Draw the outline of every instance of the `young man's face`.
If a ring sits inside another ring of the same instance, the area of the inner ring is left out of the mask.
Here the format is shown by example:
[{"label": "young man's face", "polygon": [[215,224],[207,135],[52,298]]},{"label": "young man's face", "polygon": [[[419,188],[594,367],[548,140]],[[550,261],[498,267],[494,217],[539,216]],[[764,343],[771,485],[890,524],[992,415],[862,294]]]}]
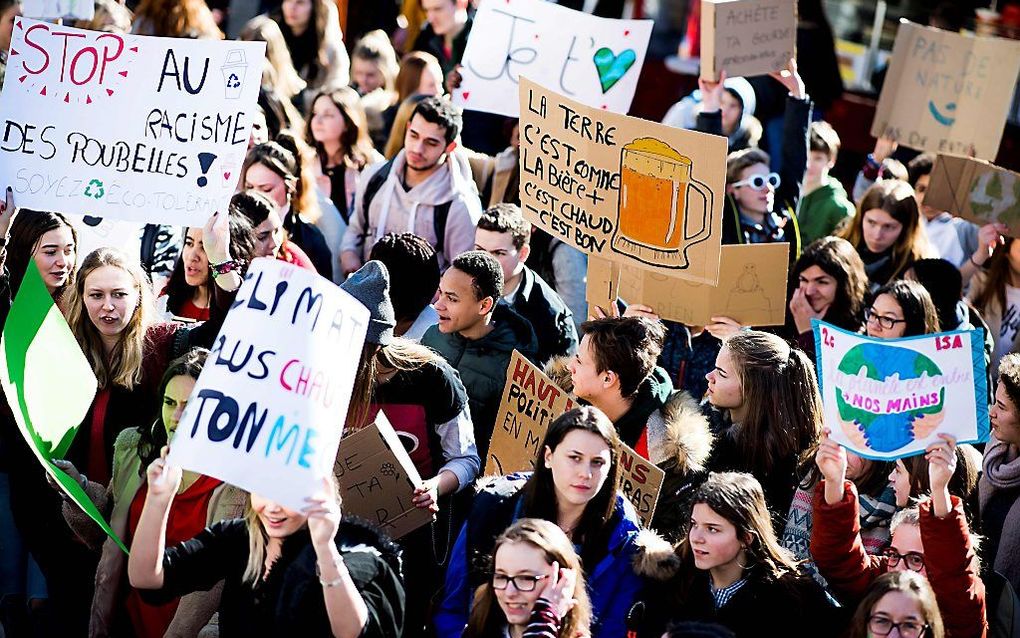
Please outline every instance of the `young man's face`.
[{"label": "young man's face", "polygon": [[927,190],[930,182],[930,175],[926,174],[920,176],[914,185],[915,199],[923,215],[928,219],[933,219],[940,211],[924,204],[925,196]]},{"label": "young man's face", "polygon": [[723,91],[720,101],[722,124],[724,133],[728,135],[734,132],[739,124],[742,116],[743,108],[741,102],[728,91]]},{"label": "young man's face", "polygon": [[456,16],[459,0],[421,0],[421,4],[426,14],[426,20],[437,35],[443,36],[451,32],[456,24]]},{"label": "young man's face", "polygon": [[504,233],[476,228],[475,249],[487,252],[499,262],[503,272],[504,282],[509,282],[523,270],[525,261],[530,251],[530,246],[526,244],[519,249],[514,246],[512,234],[508,232]]},{"label": "young man's face", "polygon": [[575,355],[570,364],[570,370],[574,395],[580,398],[593,403],[605,392],[610,382],[606,380],[610,373],[604,371],[600,372],[596,363],[590,337],[586,334],[582,339]]},{"label": "young man's face", "polygon": [[427,171],[437,166],[443,159],[446,153],[453,150],[454,143],[447,144],[445,137],[445,127],[426,121],[420,114],[416,114],[409,122],[405,134],[405,142],[404,146],[407,166],[415,171]]},{"label": "young man's face", "polygon": [[810,151],[809,154],[806,172],[806,176],[809,181],[817,181],[823,178],[834,165],[827,154],[821,151]]},{"label": "young man's face", "polygon": [[478,301],[475,296],[472,277],[454,267],[450,267],[443,275],[440,282],[438,299],[434,307],[439,316],[438,328],[444,334],[456,333],[476,327],[485,320],[493,305],[493,300],[490,296]]}]

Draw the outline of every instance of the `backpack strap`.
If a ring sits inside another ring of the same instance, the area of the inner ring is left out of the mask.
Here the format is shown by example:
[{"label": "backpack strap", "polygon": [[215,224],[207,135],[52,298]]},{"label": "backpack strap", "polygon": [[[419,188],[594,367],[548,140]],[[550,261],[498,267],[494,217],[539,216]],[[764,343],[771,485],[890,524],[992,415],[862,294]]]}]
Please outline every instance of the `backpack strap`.
[{"label": "backpack strap", "polygon": [[390,174],[394,160],[392,159],[384,163],[382,167],[372,175],[367,184],[363,197],[363,204],[361,208],[364,235],[363,238],[367,236],[369,228],[369,209],[372,201],[384,184]]},{"label": "backpack strap", "polygon": [[435,248],[437,253],[443,253],[445,242],[445,231],[452,201],[436,205],[433,209],[433,228],[437,238]]}]

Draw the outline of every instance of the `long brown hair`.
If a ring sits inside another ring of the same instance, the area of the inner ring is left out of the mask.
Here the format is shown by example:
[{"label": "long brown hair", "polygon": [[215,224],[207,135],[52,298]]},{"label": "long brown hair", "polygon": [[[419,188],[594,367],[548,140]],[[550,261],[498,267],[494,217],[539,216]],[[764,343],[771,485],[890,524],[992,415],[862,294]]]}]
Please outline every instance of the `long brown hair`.
[{"label": "long brown hair", "polygon": [[290,204],[293,211],[314,225],[322,213],[317,201],[316,188],[309,163],[315,160],[303,153],[307,147],[299,137],[287,131],[281,131],[276,141],[267,142],[257,145],[250,150],[243,163],[241,174],[245,176],[250,167],[257,163],[265,167],[283,179],[286,184]]},{"label": "long brown hair", "polygon": [[203,0],[142,0],[135,11],[135,24],[141,22],[147,26],[151,26],[151,32],[144,35],[168,37],[183,37],[188,38],[215,37],[222,39],[222,34],[216,25],[211,11]]},{"label": "long brown hair", "polygon": [[1005,242],[996,248],[989,260],[982,287],[973,300],[973,304],[979,312],[986,316],[993,301],[998,304],[999,313],[1004,312],[1007,307],[1006,298],[1006,286],[1012,283],[1012,270],[1009,258],[1011,246],[1015,239],[1009,236]]},{"label": "long brown hair", "polygon": [[[546,520],[534,518],[523,518],[518,520],[496,539],[490,563],[490,571],[494,573],[496,556],[501,546],[518,543],[525,543],[543,552],[546,562],[574,570],[578,576],[571,597],[574,601],[574,605],[562,620],[556,638],[573,638],[579,635],[589,635],[592,611],[580,559],[567,536],[557,525]],[[469,620],[463,634],[463,638],[501,638],[508,622],[498,602],[490,579],[476,590]]]},{"label": "long brown hair", "polygon": [[[314,36],[314,42],[317,54],[309,70],[307,80],[312,83],[330,64],[326,48],[326,33],[328,29],[331,14],[329,0],[310,0],[312,9],[310,23],[307,28],[313,30]],[[286,25],[283,15],[282,8],[277,8],[269,14],[280,26],[281,32],[285,29],[293,35],[290,25]],[[301,69],[296,69],[300,73]]]},{"label": "long brown hair", "polygon": [[70,229],[75,249],[75,258],[69,266],[70,273],[64,285],[53,292],[54,301],[60,301],[66,292],[75,286],[78,239],[76,230],[66,217],[59,213],[21,209],[10,224],[6,264],[9,274],[9,279],[12,298],[16,295],[28,266],[33,260],[43,235],[50,231],[65,227]]},{"label": "long brown hair", "polygon": [[[358,94],[350,86],[320,91],[311,102],[313,110],[316,101],[322,98],[328,98],[339,111],[344,123],[344,129],[339,138],[341,159],[345,165],[360,171],[371,161],[374,149],[368,133],[368,126],[364,109],[361,104]],[[305,141],[316,150],[319,159],[324,168],[328,159],[323,145],[315,140],[311,126],[312,116],[306,119],[305,134]]]},{"label": "long brown hair", "polygon": [[[799,564],[790,552],[782,546],[776,536],[763,489],[759,481],[749,474],[740,472],[711,473],[695,494],[691,505],[704,504],[735,527],[737,538],[744,542],[747,561],[747,569],[759,579],[766,582],[776,582],[792,577],[800,577]],[[689,576],[696,572],[689,540],[684,540],[678,547],[678,552]]]},{"label": "long brown hair", "polygon": [[927,633],[923,634],[927,638],[944,638],[946,634],[934,592],[928,582],[923,576],[911,571],[895,571],[886,573],[873,581],[867,593],[861,601],[853,617],[847,634],[848,638],[868,638],[872,635],[867,627],[874,608],[885,595],[892,592],[901,592],[916,599],[924,617],[923,621],[928,627]]},{"label": "long brown hair", "polygon": [[795,291],[798,286],[800,274],[815,265],[836,282],[836,296],[825,314],[825,321],[842,328],[856,332],[862,326],[865,297],[868,289],[868,280],[863,261],[853,246],[843,238],[828,236],[809,244],[795,264],[791,278],[791,286]]},{"label": "long brown hair", "polygon": [[581,546],[582,561],[591,568],[595,563],[596,557],[605,551],[609,533],[610,522],[617,510],[617,490],[620,479],[619,459],[621,443],[615,428],[606,415],[596,408],[587,406],[572,409],[562,414],[549,425],[539,450],[534,472],[521,490],[522,516],[558,521],[558,499],[551,468],[544,463],[545,450],[554,451],[569,433],[575,430],[587,431],[602,438],[610,450],[610,463],[608,475],[601,489],[586,505],[580,520],[572,534],[572,540]]},{"label": "long brown hair", "polygon": [[863,219],[866,212],[875,209],[881,209],[902,224],[902,229],[892,248],[892,262],[894,267],[891,278],[899,278],[912,262],[929,256],[930,246],[925,230],[920,221],[920,212],[912,188],[905,182],[898,180],[879,180],[864,193],[858,205],[857,212],[841,236],[852,244],[859,252],[866,247],[863,231]]},{"label": "long brown hair", "polygon": [[277,22],[263,14],[250,20],[239,33],[238,39],[242,41],[260,41],[266,43],[266,62],[263,66],[263,85],[272,87],[294,111],[300,121],[300,116],[290,101],[305,89],[306,83],[295,71],[289,49]]},{"label": "long brown hair", "polygon": [[[95,250],[85,258],[78,274],[69,305],[68,323],[79,345],[91,364],[101,389],[113,385],[131,390],[142,381],[142,366],[146,351],[146,333],[153,320],[152,296],[150,283],[138,263],[117,249],[105,247]],[[116,348],[107,357],[99,331],[93,323],[85,306],[85,285],[90,274],[96,270],[108,266],[116,267],[129,274],[140,298],[126,327],[121,334]]]},{"label": "long brown hair", "polygon": [[806,355],[774,334],[750,330],[740,332],[728,339],[723,347],[728,349],[732,357],[741,383],[743,404],[747,406],[746,417],[735,431],[735,442],[750,471],[759,476],[766,476],[785,461],[799,459],[817,443],[821,429],[823,410],[813,365]]},{"label": "long brown hair", "polygon": [[400,63],[399,72],[397,73],[395,85],[397,92],[397,102],[401,103],[409,97],[417,93],[421,81],[421,77],[430,66],[440,70],[440,77],[442,77],[441,67],[437,58],[429,52],[413,51],[404,56]]}]

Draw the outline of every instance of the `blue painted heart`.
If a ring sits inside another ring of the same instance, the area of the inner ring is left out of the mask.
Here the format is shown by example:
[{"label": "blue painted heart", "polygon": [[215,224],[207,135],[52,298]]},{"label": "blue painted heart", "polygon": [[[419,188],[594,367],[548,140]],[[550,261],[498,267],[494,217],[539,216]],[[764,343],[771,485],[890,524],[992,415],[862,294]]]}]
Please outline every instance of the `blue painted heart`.
[{"label": "blue painted heart", "polygon": [[618,54],[614,54],[608,47],[602,47],[596,51],[593,57],[593,61],[597,70],[602,90],[605,95],[625,74],[636,61],[636,54],[634,50],[627,49]]}]

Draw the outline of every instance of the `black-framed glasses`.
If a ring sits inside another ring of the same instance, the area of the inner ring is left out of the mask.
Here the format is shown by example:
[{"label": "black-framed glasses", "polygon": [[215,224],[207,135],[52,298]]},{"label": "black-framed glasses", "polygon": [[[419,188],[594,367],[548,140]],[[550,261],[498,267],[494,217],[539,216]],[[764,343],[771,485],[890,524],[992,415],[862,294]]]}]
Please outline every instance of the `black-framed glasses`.
[{"label": "black-framed glasses", "polygon": [[877,314],[873,309],[869,308],[864,313],[866,321],[870,322],[873,320],[886,330],[892,330],[896,324],[905,323],[906,319],[898,319],[893,317]]},{"label": "black-framed glasses", "polygon": [[780,174],[773,172],[766,174],[755,174],[743,180],[738,181],[731,184],[733,187],[748,186],[755,190],[764,190],[767,185],[774,189],[778,188],[781,182]]},{"label": "black-framed glasses", "polygon": [[927,630],[929,625],[912,620],[908,620],[897,623],[884,616],[873,615],[869,618],[868,625],[869,631],[873,634],[879,636],[886,636],[890,634],[893,629],[898,629],[901,638],[918,638],[924,635]]},{"label": "black-framed glasses", "polygon": [[523,574],[519,574],[515,576],[509,576],[505,574],[495,573],[492,579],[492,585],[495,590],[505,590],[511,582],[517,591],[524,592],[529,592],[535,590],[538,582],[548,577],[548,575],[539,575],[539,576]]},{"label": "black-framed glasses", "polygon": [[906,568],[919,573],[924,567],[924,559],[923,554],[916,552],[908,552],[905,554],[899,554],[894,548],[890,547],[883,550],[882,554],[887,560],[889,566],[894,567],[898,564],[901,559],[905,562]]}]

